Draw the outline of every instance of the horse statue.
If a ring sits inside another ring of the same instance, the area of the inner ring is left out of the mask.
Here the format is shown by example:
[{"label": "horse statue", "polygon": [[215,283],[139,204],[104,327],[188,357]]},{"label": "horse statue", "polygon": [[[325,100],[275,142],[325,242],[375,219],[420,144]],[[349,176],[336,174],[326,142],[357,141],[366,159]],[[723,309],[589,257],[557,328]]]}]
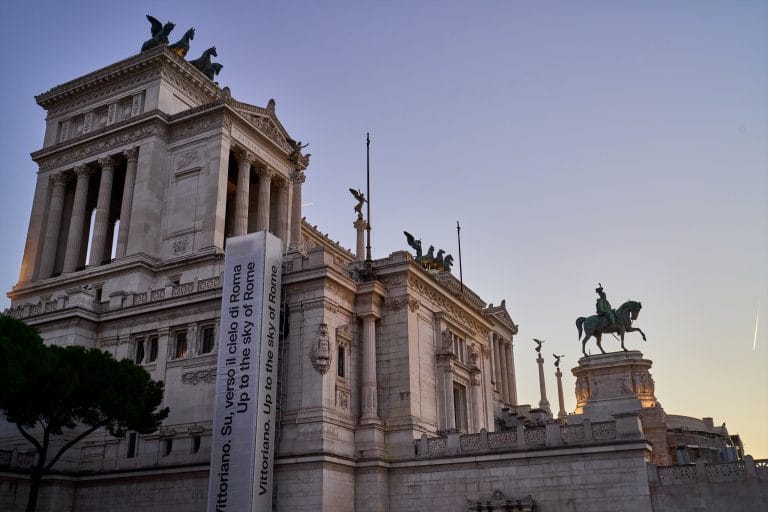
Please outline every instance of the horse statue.
[{"label": "horse statue", "polygon": [[216,47],[214,46],[205,50],[201,56],[194,60],[190,60],[189,63],[191,64],[211,80],[213,80],[215,75],[224,67],[219,64],[211,62],[211,56],[217,56]]},{"label": "horse statue", "polygon": [[454,260],[453,256],[449,253],[444,259],[443,263],[443,267],[445,271],[451,272],[451,268],[453,264]]},{"label": "horse statue", "polygon": [[190,46],[189,41],[194,39],[195,32],[195,28],[191,28],[187,30],[181,39],[168,47],[180,57],[185,58],[189,50]]},{"label": "horse statue", "polygon": [[164,26],[159,20],[147,14],[146,17],[151,24],[151,39],[144,42],[141,48],[141,52],[143,52],[164,44],[169,44],[168,36],[176,25],[172,22],[167,22]]},{"label": "horse statue", "polygon": [[581,339],[583,328],[584,336],[582,343],[582,350],[585,357],[587,354],[585,348],[587,340],[591,337],[595,337],[598,347],[604,355],[606,353],[601,344],[601,340],[602,334],[609,333],[618,333],[621,342],[621,346],[624,351],[628,351],[624,344],[624,335],[628,332],[640,332],[644,341],[646,341],[646,337],[643,331],[637,327],[632,327],[632,321],[636,320],[642,307],[640,302],[632,301],[628,301],[623,304],[614,312],[616,322],[616,329],[609,326],[610,321],[605,316],[599,315],[594,315],[587,317],[580,317],[576,320],[576,324],[578,331],[579,339]]}]

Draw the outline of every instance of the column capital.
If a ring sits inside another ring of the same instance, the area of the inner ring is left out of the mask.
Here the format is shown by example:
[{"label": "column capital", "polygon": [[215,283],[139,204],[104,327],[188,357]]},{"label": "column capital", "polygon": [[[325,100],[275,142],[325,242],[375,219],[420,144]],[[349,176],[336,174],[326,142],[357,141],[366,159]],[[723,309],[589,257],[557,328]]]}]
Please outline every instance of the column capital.
[{"label": "column capital", "polygon": [[279,190],[283,190],[287,189],[290,181],[282,177],[280,177],[276,180],[272,179],[275,184],[275,185]]},{"label": "column capital", "polygon": [[243,164],[245,163],[250,165],[255,161],[255,157],[254,153],[238,147],[233,150],[235,157],[239,163]]},{"label": "column capital", "polygon": [[262,166],[264,167],[259,167],[256,171],[257,175],[261,177],[265,177],[270,179],[270,180],[275,177],[276,173],[276,171],[267,166]]},{"label": "column capital", "polygon": [[70,176],[64,172],[60,172],[53,174],[50,176],[50,180],[55,184],[59,183],[64,184],[66,184],[69,180],[70,182]]},{"label": "column capital", "polygon": [[75,175],[79,178],[83,177],[87,177],[93,174],[93,169],[91,166],[83,164],[85,165],[79,165],[75,166],[73,170]]},{"label": "column capital", "polygon": [[303,171],[297,169],[297,170],[292,171],[290,175],[290,181],[294,184],[303,184],[305,181],[306,177]]},{"label": "column capital", "polygon": [[98,163],[101,167],[103,170],[110,169],[108,170],[113,170],[115,163],[115,159],[110,156],[106,156],[108,157],[100,158],[98,159]]},{"label": "column capital", "polygon": [[123,151],[123,154],[128,161],[137,161],[138,157],[138,152],[139,148],[137,147],[133,147]]}]

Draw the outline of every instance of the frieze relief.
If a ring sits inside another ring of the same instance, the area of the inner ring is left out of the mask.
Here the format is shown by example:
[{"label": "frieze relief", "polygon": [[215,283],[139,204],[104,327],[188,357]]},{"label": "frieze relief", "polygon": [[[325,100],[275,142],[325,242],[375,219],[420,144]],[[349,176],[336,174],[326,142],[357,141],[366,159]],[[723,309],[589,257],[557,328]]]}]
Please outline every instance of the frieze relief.
[{"label": "frieze relief", "polygon": [[224,126],[223,115],[216,115],[197,120],[177,126],[172,126],[170,139],[174,141],[191,137],[206,131]]},{"label": "frieze relief", "polygon": [[424,282],[414,277],[408,277],[408,284],[427,298],[439,309],[441,309],[451,316],[456,322],[461,324],[473,335],[479,333],[486,337],[490,329],[475,320],[459,308],[453,304],[453,302]]},{"label": "frieze relief", "polygon": [[339,439],[338,428],[336,425],[325,423],[315,424],[300,430],[300,437],[307,439],[317,439],[321,438],[334,439]]},{"label": "frieze relief", "polygon": [[310,350],[309,357],[312,362],[314,368],[322,375],[326,373],[330,367],[332,358],[332,352],[330,346],[330,341],[328,333],[328,327],[326,323],[321,323],[318,328],[318,335]]},{"label": "frieze relief", "polygon": [[350,393],[348,389],[342,387],[337,384],[336,391],[336,398],[335,403],[337,408],[341,410],[346,412],[350,412]]},{"label": "frieze relief", "polygon": [[109,86],[98,89],[90,93],[59,104],[48,110],[49,116],[53,117],[75,109],[84,105],[94,103],[101,98],[105,97],[118,96],[120,92],[135,88],[136,86],[155,79],[160,76],[160,67],[158,66],[145,72],[124,80],[119,81]]},{"label": "frieze relief", "polygon": [[190,245],[191,245],[189,237],[185,237],[174,241],[172,245],[173,247],[173,251],[175,255],[182,255],[188,252]]},{"label": "frieze relief", "polygon": [[177,162],[176,167],[177,171],[191,167],[200,161],[200,156],[199,151],[195,150],[190,150],[183,153]]},{"label": "frieze relief", "polygon": [[[199,89],[193,88],[189,86],[189,79],[180,76],[179,74],[168,68],[162,68],[161,77],[171,83],[174,87],[188,96],[198,103],[207,103],[213,101],[216,95],[212,93],[207,96],[200,93]],[[201,83],[199,80],[197,83]]]},{"label": "frieze relief", "polygon": [[42,158],[39,162],[39,167],[40,171],[46,171],[51,169],[65,167],[77,161],[90,159],[95,155],[112,152],[117,148],[132,145],[141,140],[153,136],[165,137],[166,133],[166,128],[160,123],[156,122],[134,128],[104,139],[86,144],[54,156]]},{"label": "frieze relief", "polygon": [[211,383],[215,381],[216,377],[216,368],[209,368],[209,369],[186,372],[182,374],[182,383],[189,385],[196,385],[200,383]]}]

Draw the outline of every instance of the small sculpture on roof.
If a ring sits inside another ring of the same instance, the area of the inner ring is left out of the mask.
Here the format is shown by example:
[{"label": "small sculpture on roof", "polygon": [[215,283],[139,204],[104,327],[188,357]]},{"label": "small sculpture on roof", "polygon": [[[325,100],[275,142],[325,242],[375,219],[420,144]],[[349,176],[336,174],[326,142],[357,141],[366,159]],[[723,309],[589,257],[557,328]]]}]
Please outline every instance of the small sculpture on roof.
[{"label": "small sculpture on roof", "polygon": [[553,356],[555,359],[555,360],[554,364],[556,368],[559,368],[560,363],[560,359],[565,356],[563,355],[559,355],[553,354]]},{"label": "small sculpture on roof", "polygon": [[545,340],[543,340],[533,339],[533,340],[537,345],[535,349],[535,350],[539,356],[540,356],[542,345],[543,344]]},{"label": "small sculpture on roof", "polygon": [[211,63],[211,56],[217,56],[216,47],[212,46],[204,51],[202,55],[198,58],[188,62],[204,74],[208,78],[213,81],[215,76],[218,75],[223,67],[220,63]]},{"label": "small sculpture on roof", "polygon": [[194,39],[195,29],[191,28],[187,30],[181,39],[168,47],[181,58],[185,58],[190,48],[189,41]]},{"label": "small sculpture on roof", "polygon": [[168,36],[174,28],[175,24],[169,21],[163,25],[159,20],[150,15],[146,15],[147,20],[151,23],[151,39],[144,42],[141,48],[142,52],[146,51],[161,45],[162,44],[169,44]]}]

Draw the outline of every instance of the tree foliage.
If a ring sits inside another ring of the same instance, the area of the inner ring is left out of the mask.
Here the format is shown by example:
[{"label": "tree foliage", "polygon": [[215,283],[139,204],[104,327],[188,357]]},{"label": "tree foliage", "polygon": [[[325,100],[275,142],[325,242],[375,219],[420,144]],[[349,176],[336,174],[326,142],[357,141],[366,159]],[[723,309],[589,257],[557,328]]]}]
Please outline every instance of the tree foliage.
[{"label": "tree foliage", "polygon": [[[40,479],[49,472],[65,451],[88,435],[100,428],[105,428],[112,436],[123,437],[127,429],[143,433],[155,432],[168,414],[168,408],[158,409],[163,399],[163,383],[153,381],[145,370],[129,360],[117,361],[109,354],[100,350],[74,346],[61,347],[45,345],[36,330],[9,316],[0,315],[0,411],[37,450],[37,460],[32,469],[29,512],[35,509]],[[67,433],[67,441],[50,456],[51,437]]]}]

